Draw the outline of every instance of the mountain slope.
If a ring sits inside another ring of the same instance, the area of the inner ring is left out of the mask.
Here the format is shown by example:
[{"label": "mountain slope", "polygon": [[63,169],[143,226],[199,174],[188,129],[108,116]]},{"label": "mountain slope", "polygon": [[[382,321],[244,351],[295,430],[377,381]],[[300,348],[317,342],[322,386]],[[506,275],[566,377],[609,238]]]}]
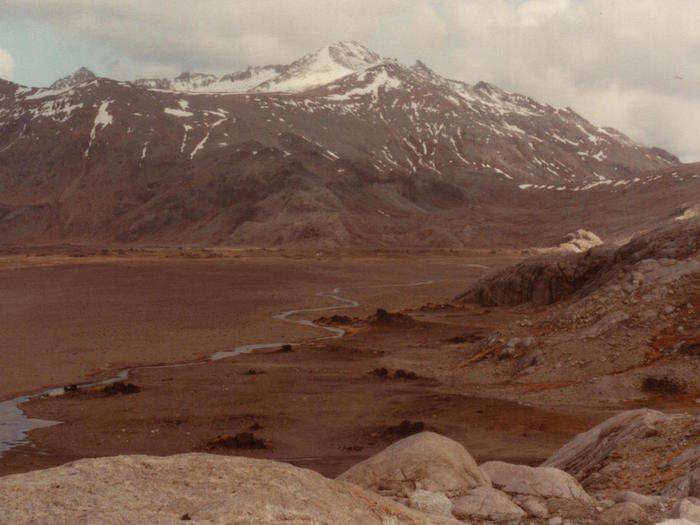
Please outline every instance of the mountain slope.
[{"label": "mountain slope", "polygon": [[[560,110],[482,82],[473,86],[441,77],[420,63],[410,67],[382,58],[358,45],[335,44],[278,69],[283,72],[244,94],[212,93],[226,81],[248,89],[259,77],[278,72],[260,67],[227,77],[183,75],[178,82],[189,85],[187,94],[157,81],[127,83],[92,76],[83,71],[47,89],[27,88],[0,81],[0,242],[142,242],[269,245],[281,244],[469,246],[491,244],[519,245],[556,239],[579,227],[623,235],[628,222],[638,226],[670,212],[692,196],[698,180],[694,171],[658,178],[656,171],[678,166],[678,159],[659,149],[642,147],[613,129],[595,127],[570,109]],[[652,199],[652,207],[629,210],[658,190],[665,200]],[[588,203],[604,211],[602,218],[585,213]],[[543,222],[553,225],[547,230],[534,226]]]}]

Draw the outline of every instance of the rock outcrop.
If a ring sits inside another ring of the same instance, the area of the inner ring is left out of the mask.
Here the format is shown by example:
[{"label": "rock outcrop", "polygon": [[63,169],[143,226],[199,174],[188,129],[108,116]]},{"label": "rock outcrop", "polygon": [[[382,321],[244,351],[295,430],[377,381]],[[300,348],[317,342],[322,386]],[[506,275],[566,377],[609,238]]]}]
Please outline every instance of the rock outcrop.
[{"label": "rock outcrop", "polygon": [[649,233],[637,236],[620,247],[606,245],[596,246],[582,253],[544,255],[529,259],[484,278],[454,300],[458,302],[480,304],[484,306],[517,305],[526,303],[551,304],[571,296],[584,296],[600,288],[611,281],[625,277],[638,270],[647,270],[644,278],[652,284],[660,284],[677,279],[689,273],[700,271],[700,263],[692,259],[686,264],[675,265],[675,262],[691,258],[700,250],[700,220],[695,218],[684,222],[662,227]]},{"label": "rock outcrop", "polygon": [[552,455],[543,465],[564,470],[576,478],[589,490],[631,489],[643,493],[661,493],[676,497],[692,496],[695,489],[694,476],[700,464],[700,418],[685,414],[671,415],[647,408],[623,412],[580,434]]}]

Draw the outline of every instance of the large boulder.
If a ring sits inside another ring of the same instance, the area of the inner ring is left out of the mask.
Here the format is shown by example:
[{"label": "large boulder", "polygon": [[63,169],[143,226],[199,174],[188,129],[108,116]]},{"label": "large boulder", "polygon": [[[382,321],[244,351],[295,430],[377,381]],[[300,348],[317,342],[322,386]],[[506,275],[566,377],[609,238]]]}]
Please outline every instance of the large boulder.
[{"label": "large boulder", "polygon": [[203,454],[185,454],[167,457],[127,456],[81,460],[55,468],[0,478],[0,506],[3,523],[173,523],[183,520],[224,523],[278,522],[382,524],[387,523],[450,523],[453,519],[429,516],[351,484],[325,478],[315,472],[271,461]]},{"label": "large boulder", "polygon": [[623,412],[578,435],[548,458],[542,465],[554,467],[567,471],[578,479],[583,479],[591,472],[618,447],[625,442],[635,437],[642,437],[654,432],[654,424],[668,417],[661,412],[648,409],[641,409]]},{"label": "large boulder", "polygon": [[475,519],[499,522],[515,521],[524,518],[527,514],[521,508],[511,501],[505,493],[496,489],[490,487],[482,486],[471,490],[465,495],[452,500],[452,512],[455,517],[464,520],[470,520]]},{"label": "large boulder", "polygon": [[339,480],[348,481],[383,495],[398,498],[408,497],[418,489],[445,494],[449,498],[458,497],[479,486],[490,486],[490,480],[479,468],[474,460],[464,447],[455,441],[432,432],[422,432],[398,441],[372,457],[354,466],[338,477]]},{"label": "large boulder", "polygon": [[575,500],[585,504],[592,504],[593,500],[572,476],[561,470],[549,467],[532,467],[525,465],[518,465],[497,461],[491,461],[480,465],[481,470],[488,475],[494,487],[511,495],[528,495],[546,498],[555,498]]},{"label": "large boulder", "polygon": [[640,409],[619,413],[576,437],[553,454],[541,465],[561,469],[574,476],[589,490],[609,490],[612,494],[622,489],[630,489],[643,493],[664,493],[669,496],[680,497],[691,495],[693,485],[692,476],[698,464],[698,455],[697,437],[700,430],[700,418],[686,414],[665,414],[656,410]]}]

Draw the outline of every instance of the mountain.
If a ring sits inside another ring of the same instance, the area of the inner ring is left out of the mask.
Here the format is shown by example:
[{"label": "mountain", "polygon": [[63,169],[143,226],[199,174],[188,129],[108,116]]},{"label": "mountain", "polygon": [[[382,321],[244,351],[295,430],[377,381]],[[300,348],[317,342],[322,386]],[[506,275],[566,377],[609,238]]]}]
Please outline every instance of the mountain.
[{"label": "mountain", "polygon": [[46,89],[25,87],[0,80],[0,242],[99,242],[188,244],[422,246],[546,245],[581,227],[603,236],[623,236],[652,224],[660,216],[667,218],[696,196],[698,169],[681,166],[677,158],[661,149],[641,146],[616,130],[595,126],[569,108],[558,109],[484,82],[472,85],[440,76],[420,61],[411,67],[381,56],[354,42],[341,42],[313,52],[286,66],[265,66],[223,76],[188,73],[172,79],[125,82],[95,77],[84,68]]}]

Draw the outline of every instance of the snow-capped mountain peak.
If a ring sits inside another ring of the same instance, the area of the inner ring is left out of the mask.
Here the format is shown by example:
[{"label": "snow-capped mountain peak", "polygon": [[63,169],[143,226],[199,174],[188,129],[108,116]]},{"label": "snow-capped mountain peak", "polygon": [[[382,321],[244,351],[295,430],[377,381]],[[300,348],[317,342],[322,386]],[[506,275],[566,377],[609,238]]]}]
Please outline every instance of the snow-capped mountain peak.
[{"label": "snow-capped mountain peak", "polygon": [[358,72],[379,64],[385,60],[381,56],[358,43],[353,41],[339,42],[319,49],[302,57],[288,66],[284,72],[276,78],[264,83],[257,87],[255,91],[266,92],[300,92],[333,82],[348,75]]},{"label": "snow-capped mountain peak", "polygon": [[81,67],[72,74],[58,80],[51,85],[49,89],[56,90],[63,89],[94,80],[97,78],[94,73],[85,67]]},{"label": "snow-capped mountain peak", "polygon": [[173,79],[137,79],[134,83],[138,86],[147,88],[183,92],[235,93],[254,92],[301,92],[330,83],[354,73],[358,73],[387,61],[382,57],[356,41],[340,41],[307,54],[288,65],[251,66],[244,70],[218,77],[214,75],[197,73],[184,73]]}]

